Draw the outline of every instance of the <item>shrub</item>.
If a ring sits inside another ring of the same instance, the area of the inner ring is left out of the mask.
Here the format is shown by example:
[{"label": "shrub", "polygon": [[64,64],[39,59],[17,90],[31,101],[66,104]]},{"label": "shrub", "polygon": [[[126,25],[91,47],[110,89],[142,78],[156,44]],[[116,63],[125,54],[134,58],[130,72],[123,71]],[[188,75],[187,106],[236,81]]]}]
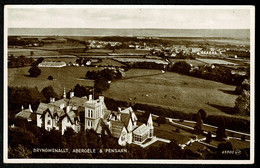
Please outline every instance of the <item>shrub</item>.
[{"label": "shrub", "polygon": [[31,67],[28,72],[29,72],[31,77],[37,77],[41,74],[41,70],[37,67],[33,66],[35,67]]}]

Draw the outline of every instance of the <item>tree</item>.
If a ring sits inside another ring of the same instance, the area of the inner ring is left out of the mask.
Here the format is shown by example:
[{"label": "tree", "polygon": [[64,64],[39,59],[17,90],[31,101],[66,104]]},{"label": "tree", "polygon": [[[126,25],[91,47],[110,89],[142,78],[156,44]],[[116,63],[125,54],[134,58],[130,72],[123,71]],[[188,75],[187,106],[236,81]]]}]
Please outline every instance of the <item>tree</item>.
[{"label": "tree", "polygon": [[161,124],[165,124],[166,123],[166,119],[165,116],[159,116],[156,120],[156,121],[158,124],[159,127],[160,125]]},{"label": "tree", "polygon": [[232,150],[233,148],[232,144],[229,142],[225,142],[227,143],[222,143],[218,144],[217,153],[221,155],[222,156],[223,156],[222,153],[223,151],[228,150]]},{"label": "tree", "polygon": [[42,61],[43,63],[44,58],[42,57],[41,57],[36,60],[37,61],[32,62],[31,66],[38,66]]},{"label": "tree", "polygon": [[30,51],[30,56],[34,56],[34,51]]},{"label": "tree", "polygon": [[43,88],[41,92],[44,97],[45,97],[47,103],[47,100],[48,102],[51,97],[53,98],[57,98],[58,97],[56,92],[54,90],[52,86],[48,86],[48,87]]},{"label": "tree", "polygon": [[53,76],[48,76],[48,80],[53,80]]},{"label": "tree", "polygon": [[243,115],[250,115],[250,91],[243,90],[242,94],[239,96],[237,98],[235,102],[235,106],[234,108],[237,113]]},{"label": "tree", "polygon": [[184,61],[181,61],[177,62],[172,66],[171,71],[178,72],[178,73],[189,74],[190,68],[191,70],[191,65],[187,63]]},{"label": "tree", "polygon": [[196,119],[196,123],[194,127],[194,133],[198,134],[199,135],[203,132],[202,127],[202,123],[203,125],[200,112],[198,112],[197,115]]},{"label": "tree", "polygon": [[245,141],[246,139],[245,135],[242,135],[241,137],[241,141]]},{"label": "tree", "polygon": [[103,77],[99,77],[95,82],[94,86],[96,91],[99,93],[103,92],[101,91],[107,91],[105,90],[109,89],[110,86],[107,79]]},{"label": "tree", "polygon": [[28,72],[29,72],[31,77],[38,77],[41,73],[41,71],[38,67],[34,66],[35,67],[31,67]]},{"label": "tree", "polygon": [[74,87],[73,92],[74,92],[74,96],[78,97],[82,97],[86,96],[90,93],[85,87],[78,84]]},{"label": "tree", "polygon": [[205,122],[206,120],[207,114],[205,110],[203,109],[201,109],[197,112],[200,113],[202,121]]},{"label": "tree", "polygon": [[244,80],[241,84],[236,87],[235,92],[237,94],[242,94],[243,90],[248,91],[250,90],[250,81],[248,79],[244,79]]},{"label": "tree", "polygon": [[206,137],[206,143],[210,143],[212,139],[212,134],[209,130]]},{"label": "tree", "polygon": [[222,141],[224,137],[225,138],[226,137],[225,128],[225,120],[224,120],[221,118],[218,123],[218,127],[216,133],[216,139],[220,141]]},{"label": "tree", "polygon": [[20,144],[19,143],[17,147],[12,149],[13,148],[9,146],[8,149],[8,156],[11,158],[30,158],[32,153],[32,151]]}]

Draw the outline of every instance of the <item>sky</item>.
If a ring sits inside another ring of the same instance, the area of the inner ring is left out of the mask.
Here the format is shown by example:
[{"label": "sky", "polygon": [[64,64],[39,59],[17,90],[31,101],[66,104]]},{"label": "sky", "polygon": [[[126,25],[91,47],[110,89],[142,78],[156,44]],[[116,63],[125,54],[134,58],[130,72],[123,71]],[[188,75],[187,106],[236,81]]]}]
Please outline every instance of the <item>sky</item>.
[{"label": "sky", "polygon": [[249,29],[252,22],[252,14],[249,6],[222,6],[214,7],[196,6],[195,8],[191,6],[143,6],[66,6],[55,6],[51,5],[47,6],[41,6],[37,5],[31,6],[7,6],[7,24],[8,28],[147,28],[170,29]]}]

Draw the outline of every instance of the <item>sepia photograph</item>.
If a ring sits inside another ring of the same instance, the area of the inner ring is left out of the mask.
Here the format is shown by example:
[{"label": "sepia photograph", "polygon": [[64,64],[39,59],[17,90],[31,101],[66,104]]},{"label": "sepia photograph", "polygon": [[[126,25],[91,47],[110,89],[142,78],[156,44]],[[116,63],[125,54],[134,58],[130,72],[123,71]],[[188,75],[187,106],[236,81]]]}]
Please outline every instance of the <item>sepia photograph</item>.
[{"label": "sepia photograph", "polygon": [[3,163],[104,163],[189,164],[254,164],[255,128],[254,100],[255,50],[255,6],[167,5],[5,5],[4,16],[4,133]]}]

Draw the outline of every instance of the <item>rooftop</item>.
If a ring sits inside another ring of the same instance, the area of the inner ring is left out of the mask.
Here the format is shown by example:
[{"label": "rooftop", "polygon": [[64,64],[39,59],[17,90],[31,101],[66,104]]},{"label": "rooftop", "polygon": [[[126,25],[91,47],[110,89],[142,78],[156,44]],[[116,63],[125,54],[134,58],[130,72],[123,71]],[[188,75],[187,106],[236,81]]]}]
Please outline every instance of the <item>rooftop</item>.
[{"label": "rooftop", "polygon": [[149,127],[148,127],[144,124],[143,124],[137,128],[133,131],[134,134],[142,136],[143,135],[149,131]]}]

